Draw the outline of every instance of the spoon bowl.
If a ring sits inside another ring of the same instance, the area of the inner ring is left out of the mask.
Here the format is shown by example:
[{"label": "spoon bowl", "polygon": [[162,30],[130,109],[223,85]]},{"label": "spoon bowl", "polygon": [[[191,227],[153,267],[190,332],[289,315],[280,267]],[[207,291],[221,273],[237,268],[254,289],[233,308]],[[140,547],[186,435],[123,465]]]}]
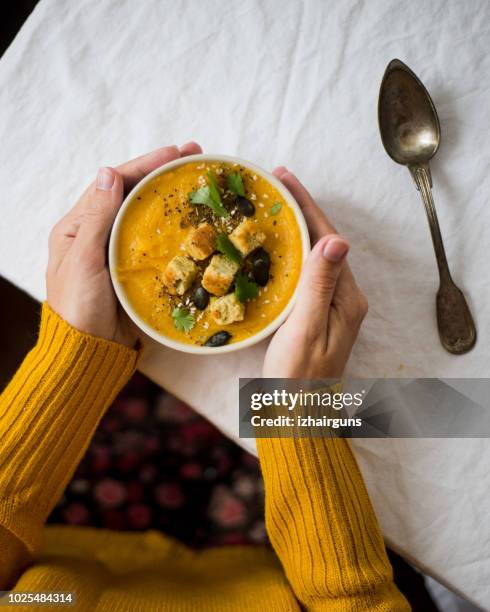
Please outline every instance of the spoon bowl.
[{"label": "spoon bowl", "polygon": [[383,144],[389,156],[396,162],[403,165],[410,165],[428,162],[437,152],[440,142],[440,125],[435,107],[427,91],[422,83],[412,71],[399,60],[395,59],[387,67],[381,86],[378,109],[378,117],[381,136]]}]

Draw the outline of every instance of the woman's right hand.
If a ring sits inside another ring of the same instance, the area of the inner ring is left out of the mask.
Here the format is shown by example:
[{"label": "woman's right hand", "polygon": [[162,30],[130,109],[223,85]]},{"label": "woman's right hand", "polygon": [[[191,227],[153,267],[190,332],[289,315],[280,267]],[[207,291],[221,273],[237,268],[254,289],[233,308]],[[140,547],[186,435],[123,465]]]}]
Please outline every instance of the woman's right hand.
[{"label": "woman's right hand", "polygon": [[367,299],[358,286],[345,258],[350,246],[336,231],[305,188],[295,176],[284,167],[279,167],[273,172],[288,189],[300,205],[308,226],[313,248],[304,265],[296,304],[288,318],[275,334],[267,350],[263,370],[263,377],[280,378],[339,378],[343,372],[360,327],[368,309]]}]

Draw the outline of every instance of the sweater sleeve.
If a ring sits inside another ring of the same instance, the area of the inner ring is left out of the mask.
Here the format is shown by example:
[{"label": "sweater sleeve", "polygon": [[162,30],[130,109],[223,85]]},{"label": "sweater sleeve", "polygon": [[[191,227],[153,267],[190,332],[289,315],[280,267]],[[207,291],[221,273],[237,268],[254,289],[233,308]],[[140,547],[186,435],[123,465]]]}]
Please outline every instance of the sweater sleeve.
[{"label": "sweater sleeve", "polygon": [[38,341],[0,397],[0,539],[2,554],[0,558],[0,589],[13,581],[26,562],[36,555],[41,545],[43,526],[50,512],[58,500],[82,457],[105,410],[135,370],[139,352],[120,344],[91,336],[78,331],[62,320],[48,305],[44,303]]},{"label": "sweater sleeve", "polygon": [[388,559],[379,526],[359,469],[348,441],[344,439],[302,438],[259,438],[257,443],[266,492],[266,521],[269,537],[298,600],[307,610],[340,612],[355,611],[372,611],[381,612],[410,610],[410,606],[393,582],[392,568]]}]

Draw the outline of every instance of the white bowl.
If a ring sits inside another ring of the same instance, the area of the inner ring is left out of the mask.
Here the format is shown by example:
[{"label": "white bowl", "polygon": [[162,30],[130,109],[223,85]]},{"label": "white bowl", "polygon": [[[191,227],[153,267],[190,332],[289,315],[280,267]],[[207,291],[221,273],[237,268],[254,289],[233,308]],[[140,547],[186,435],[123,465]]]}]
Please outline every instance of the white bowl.
[{"label": "white bowl", "polygon": [[305,220],[298,204],[286,187],[276,177],[257,166],[245,160],[230,156],[207,154],[198,154],[177,159],[154,170],[137,184],[124,200],[113,225],[109,243],[109,268],[115,292],[123,308],[134,323],[148,336],[159,343],[180,351],[199,355],[225,353],[249,347],[263,340],[273,333],[285,320],[291,311],[297,296],[297,287],[286,306],[280,314],[264,328],[256,334],[244,340],[218,347],[197,346],[177,341],[166,336],[153,328],[141,318],[131,305],[117,276],[116,269],[117,265],[116,250],[121,223],[127,208],[140,190],[149,182],[156,177],[172,169],[191,162],[203,161],[208,162],[215,161],[241,165],[266,179],[282,196],[293,211],[300,230],[302,245],[303,263],[310,250],[310,244],[309,235]]}]

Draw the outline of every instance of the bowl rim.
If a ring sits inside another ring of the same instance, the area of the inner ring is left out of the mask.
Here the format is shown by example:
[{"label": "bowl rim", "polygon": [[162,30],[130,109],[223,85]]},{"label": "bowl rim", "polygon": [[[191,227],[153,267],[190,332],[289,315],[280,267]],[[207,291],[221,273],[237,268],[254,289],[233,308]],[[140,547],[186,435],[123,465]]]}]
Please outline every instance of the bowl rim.
[{"label": "bowl rim", "polygon": [[302,267],[311,249],[309,233],[304,216],[298,203],[289,191],[278,178],[256,165],[238,157],[218,154],[207,153],[185,156],[164,164],[155,169],[135,185],[125,198],[117,214],[110,233],[108,252],[109,270],[115,293],[125,312],[137,327],[149,337],[158,343],[178,351],[199,355],[214,355],[232,352],[253,346],[273,334],[287,318],[296,302],[299,282],[282,312],[259,332],[241,341],[217,347],[208,347],[184,343],[168,337],[152,327],[142,319],[129,302],[124,289],[117,276],[117,257],[116,252],[121,223],[127,209],[140,190],[155,178],[173,169],[186,164],[200,161],[209,162],[214,161],[241,165],[264,178],[278,191],[293,211],[300,230],[302,245]]}]

